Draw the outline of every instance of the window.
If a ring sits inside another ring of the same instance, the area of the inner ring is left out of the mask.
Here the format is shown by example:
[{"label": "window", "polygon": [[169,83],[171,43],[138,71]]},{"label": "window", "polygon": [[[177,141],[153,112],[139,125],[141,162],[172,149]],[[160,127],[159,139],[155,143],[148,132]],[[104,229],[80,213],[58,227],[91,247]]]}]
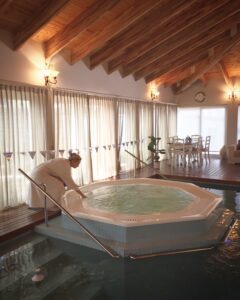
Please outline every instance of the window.
[{"label": "window", "polygon": [[225,143],[225,119],[226,111],[224,107],[213,107],[209,108],[178,108],[177,115],[177,135],[180,137],[185,138],[186,136],[190,136],[194,134],[198,134],[202,136],[204,140],[205,136],[211,136],[211,142],[210,151],[213,153],[218,152]]}]

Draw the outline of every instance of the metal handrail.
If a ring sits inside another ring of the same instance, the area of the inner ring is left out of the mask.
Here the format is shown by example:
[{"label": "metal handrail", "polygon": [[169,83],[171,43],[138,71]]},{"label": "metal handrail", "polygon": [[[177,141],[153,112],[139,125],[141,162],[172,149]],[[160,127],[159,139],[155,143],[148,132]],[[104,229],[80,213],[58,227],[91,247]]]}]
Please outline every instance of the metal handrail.
[{"label": "metal handrail", "polygon": [[[44,196],[44,213],[45,225],[48,226],[48,219],[47,204],[47,198],[45,194]],[[43,188],[46,193],[46,184],[43,184]]]},{"label": "metal handrail", "polygon": [[133,154],[127,150],[125,149],[124,151],[126,152],[140,162],[146,166],[150,167],[150,168],[155,170],[156,173],[157,172],[163,179],[168,180],[168,178],[161,174],[159,173],[161,172],[156,171],[157,170],[150,165],[140,159]]},{"label": "metal handrail", "polygon": [[212,246],[207,247],[203,248],[187,249],[186,250],[182,249],[182,250],[160,252],[147,254],[143,255],[130,255],[129,257],[134,260],[150,258],[160,256],[167,256],[179,254],[191,253],[198,252],[208,251],[213,250],[216,246],[214,245]]},{"label": "metal handrail", "polygon": [[63,211],[64,211],[67,216],[81,227],[83,230],[85,232],[98,244],[112,257],[115,258],[119,258],[120,256],[114,253],[113,253],[112,249],[110,250],[100,241],[83,225],[74,217],[62,206],[51,196],[38,184],[29,176],[21,169],[19,168],[18,170],[30,181],[49,199],[57,206]]}]

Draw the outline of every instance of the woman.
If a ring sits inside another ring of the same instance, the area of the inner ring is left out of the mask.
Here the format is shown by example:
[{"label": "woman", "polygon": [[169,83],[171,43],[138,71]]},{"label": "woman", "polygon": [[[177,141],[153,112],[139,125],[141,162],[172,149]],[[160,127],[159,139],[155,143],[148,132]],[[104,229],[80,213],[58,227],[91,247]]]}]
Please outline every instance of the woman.
[{"label": "woman", "polygon": [[[78,154],[70,152],[68,159],[62,158],[56,158],[43,163],[36,167],[33,171],[31,176],[34,181],[40,185],[46,184],[46,192],[53,197],[53,199],[60,203],[61,198],[65,191],[72,189],[76,191],[82,198],[86,197],[80,190],[78,185],[73,181],[71,174],[71,168],[77,168],[81,162],[81,158]],[[45,195],[35,186],[31,183],[28,196],[28,203],[30,208],[37,208],[44,207],[44,203]],[[52,201],[48,199],[47,206],[49,210],[54,210],[58,208]]]}]

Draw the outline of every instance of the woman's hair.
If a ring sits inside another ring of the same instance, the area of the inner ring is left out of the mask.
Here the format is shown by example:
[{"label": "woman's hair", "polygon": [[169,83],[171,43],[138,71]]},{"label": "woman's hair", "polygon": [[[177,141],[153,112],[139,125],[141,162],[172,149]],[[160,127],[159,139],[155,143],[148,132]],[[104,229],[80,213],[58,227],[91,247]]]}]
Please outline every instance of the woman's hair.
[{"label": "woman's hair", "polygon": [[80,161],[81,160],[81,156],[77,153],[72,151],[71,149],[69,152],[69,159],[68,157],[69,161],[78,161],[79,160]]}]

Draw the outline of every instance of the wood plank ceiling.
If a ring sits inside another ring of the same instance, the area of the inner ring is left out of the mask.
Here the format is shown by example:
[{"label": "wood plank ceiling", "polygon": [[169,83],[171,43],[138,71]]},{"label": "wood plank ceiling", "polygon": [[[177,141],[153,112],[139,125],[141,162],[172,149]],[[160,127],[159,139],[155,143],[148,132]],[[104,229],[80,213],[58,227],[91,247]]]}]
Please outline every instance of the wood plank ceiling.
[{"label": "wood plank ceiling", "polygon": [[118,70],[123,77],[132,76],[137,80],[144,78],[147,83],[153,81],[157,84],[171,86],[176,93],[180,93],[188,88],[197,80],[201,80],[206,84],[209,78],[223,76],[229,86],[233,83],[231,79],[240,75],[240,1],[236,0],[81,0],[40,0],[36,1],[28,0],[0,0],[0,28],[9,32],[12,38],[12,49],[17,51],[24,43],[31,39],[43,44],[46,60],[60,52],[70,65],[74,64],[83,58],[91,70],[102,64],[109,74]]}]

